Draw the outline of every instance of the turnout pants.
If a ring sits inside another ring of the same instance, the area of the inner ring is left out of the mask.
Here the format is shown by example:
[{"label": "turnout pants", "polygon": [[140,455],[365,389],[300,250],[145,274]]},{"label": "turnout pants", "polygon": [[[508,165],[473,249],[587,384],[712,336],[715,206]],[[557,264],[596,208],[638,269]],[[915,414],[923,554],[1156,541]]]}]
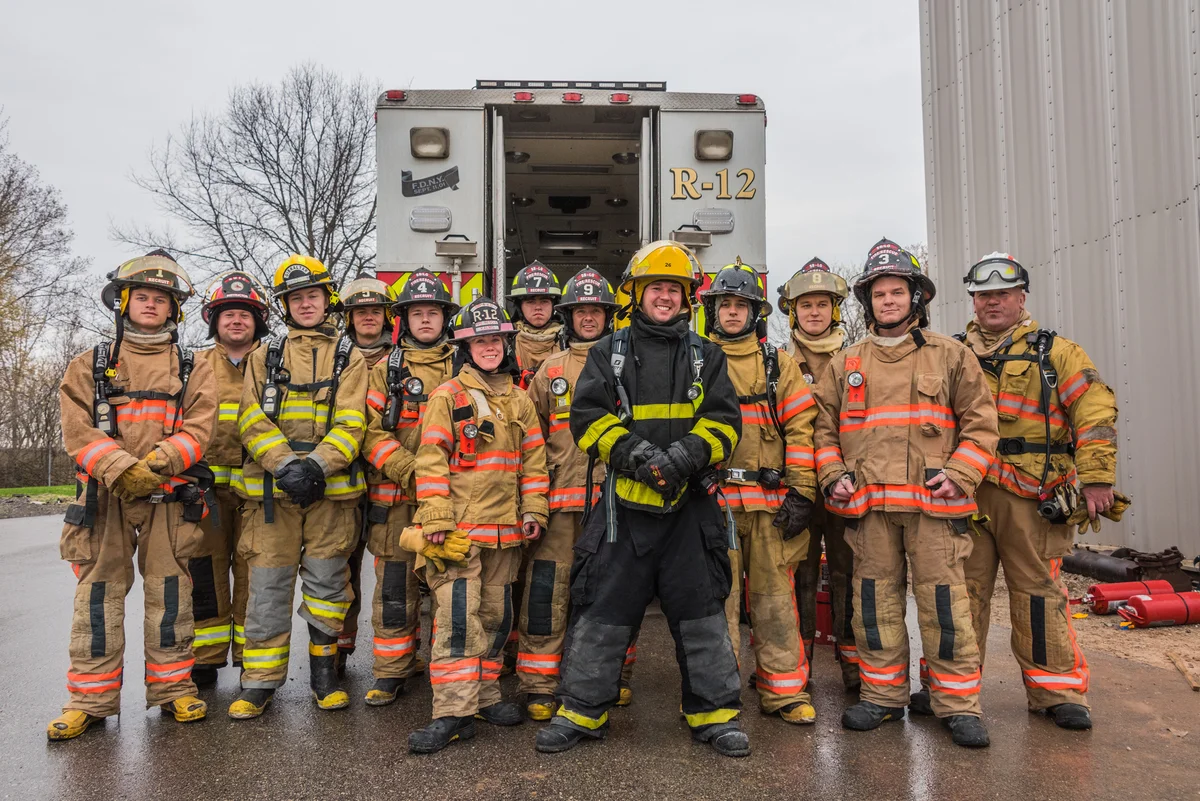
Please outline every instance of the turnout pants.
[{"label": "turnout pants", "polygon": [[806,653],[811,663],[816,626],[816,610],[823,542],[829,576],[832,631],[835,641],[835,653],[840,664],[844,686],[848,689],[857,689],[859,685],[859,662],[852,623],[853,615],[853,593],[851,583],[853,572],[853,554],[846,540],[844,519],[827,511],[819,504],[814,510],[807,555],[796,571],[796,594],[799,610],[801,635],[804,641]]},{"label": "turnout pants", "polygon": [[364,531],[364,526],[370,525],[366,519],[368,503],[364,496],[355,507],[355,529],[359,534],[359,538],[348,559],[348,565],[350,572],[350,584],[353,596],[341,633],[338,637],[338,649],[343,660],[356,650],[360,611],[362,606],[361,579],[362,569],[369,533]]},{"label": "turnout pants", "polygon": [[1022,670],[1029,709],[1038,710],[1065,703],[1085,705],[1090,673],[1087,662],[1076,641],[1069,612],[1067,590],[1061,578],[1061,558],[1071,551],[1073,536],[1068,525],[1053,525],[1037,514],[1036,501],[1020,497],[986,481],[980,485],[976,497],[980,513],[990,518],[986,531],[975,538],[973,550],[965,565],[973,622],[982,664],[990,622],[990,608],[999,564],[1003,564],[1009,592],[1012,631],[1011,648]]},{"label": "turnout pants", "polygon": [[618,700],[622,666],[649,603],[657,593],[674,641],[682,682],[682,710],[692,728],[730,721],[740,714],[740,680],[723,607],[731,586],[728,536],[721,511],[712,497],[693,492],[678,510],[665,516],[637,511],[615,504],[615,541],[609,541],[606,503],[596,507],[579,541],[572,571],[571,597],[575,606],[558,695],[560,723],[591,731],[607,722],[607,710]]},{"label": "turnout pants", "polygon": [[146,706],[160,705],[197,692],[191,677],[193,631],[192,588],[187,566],[203,535],[197,525],[182,520],[182,507],[174,503],[122,502],[101,487],[93,527],[65,523],[60,544],[61,556],[71,563],[77,579],[69,647],[70,661],[66,685],[71,696],[62,711],[78,710],[100,718],[119,713],[125,643],[125,599],[134,581],[133,558],[143,579]]},{"label": "turnout pants", "polygon": [[298,613],[310,624],[333,638],[340,634],[351,600],[347,561],[357,542],[359,532],[354,528],[356,500],[338,501],[323,499],[304,509],[286,499],[274,498],[274,523],[265,523],[262,502],[246,501],[243,516],[244,526],[238,548],[250,568],[241,687],[246,688],[276,689],[286,682],[292,625],[292,603],[297,572],[301,581],[302,600]]},{"label": "turnout pants", "polygon": [[733,590],[726,601],[725,607],[734,654],[740,653],[739,606],[743,571],[745,576],[756,667],[756,686],[763,711],[774,712],[785,706],[798,702],[809,703],[811,699],[805,689],[809,676],[809,662],[800,638],[795,589],[795,573],[802,557],[809,550],[808,533],[783,541],[781,530],[772,526],[774,511],[743,512],[733,513],[741,549],[729,551],[733,577]]},{"label": "turnout pants", "polygon": [[242,528],[241,501],[227,486],[217,486],[216,491],[218,515],[209,515],[200,525],[203,535],[197,554],[189,559],[188,566],[193,581],[192,598],[195,626],[193,652],[198,665],[224,666],[232,642],[232,657],[235,664],[240,663],[245,640],[244,631],[247,596],[247,567],[244,558],[236,551]]},{"label": "turnout pants", "polygon": [[425,569],[425,577],[433,597],[434,617],[429,671],[433,692],[433,718],[473,716],[479,709],[501,702],[499,678],[503,660],[503,651],[513,627],[513,605],[512,586],[519,572],[522,549],[518,547],[499,549],[471,545],[466,568],[447,565],[446,572],[438,573],[430,566]]},{"label": "turnout pants", "polygon": [[399,547],[401,531],[411,523],[412,507],[407,505],[386,507],[386,522],[371,523],[367,548],[373,556],[376,581],[371,610],[374,661],[373,674],[375,678],[406,678],[414,673],[417,663],[416,659],[420,644],[420,599],[418,582],[415,572],[416,555]]},{"label": "turnout pants", "polygon": [[854,630],[860,661],[861,699],[886,707],[905,707],[909,700],[909,645],[906,616],[905,566],[911,567],[923,649],[929,672],[931,704],[937,717],[965,714],[979,716],[980,666],[963,567],[972,545],[964,520],[935,519],[918,513],[870,511],[863,518],[846,520],[847,539],[854,553]]}]

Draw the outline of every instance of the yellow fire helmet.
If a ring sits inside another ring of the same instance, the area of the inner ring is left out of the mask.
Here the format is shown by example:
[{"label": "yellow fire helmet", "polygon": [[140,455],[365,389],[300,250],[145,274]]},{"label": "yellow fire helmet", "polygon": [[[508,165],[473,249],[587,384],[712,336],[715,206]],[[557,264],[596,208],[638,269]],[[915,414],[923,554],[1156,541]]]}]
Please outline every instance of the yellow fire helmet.
[{"label": "yellow fire helmet", "polygon": [[695,300],[695,291],[700,286],[702,273],[699,261],[690,249],[679,243],[667,240],[659,240],[645,245],[633,255],[622,278],[619,289],[630,296],[631,306],[640,305],[643,289],[657,280],[676,280],[685,287],[686,305],[690,312],[691,305]]},{"label": "yellow fire helmet", "polygon": [[360,276],[347,284],[342,293],[342,304],[347,313],[347,325],[352,328],[351,311],[355,308],[374,306],[382,306],[385,311],[386,327],[391,328],[394,323],[395,316],[391,305],[396,302],[396,296],[394,290],[385,282],[375,278],[364,276]]},{"label": "yellow fire helmet", "polygon": [[278,267],[272,280],[272,292],[287,317],[286,295],[297,290],[317,286],[324,287],[329,297],[327,310],[333,312],[341,311],[341,303],[336,286],[330,273],[323,263],[314,257],[291,253]]},{"label": "yellow fire helmet", "polygon": [[805,294],[829,294],[833,302],[833,323],[841,323],[841,304],[849,295],[849,287],[844,277],[833,272],[825,262],[819,258],[814,257],[790,278],[778,291],[783,305],[788,310],[789,324],[793,329],[797,327],[795,315],[795,301]]},{"label": "yellow fire helmet", "polygon": [[174,300],[174,309],[171,319],[178,323],[184,320],[182,304],[195,293],[189,275],[166,251],[159,249],[144,256],[127,261],[108,274],[108,282],[102,290],[101,297],[105,306],[123,316],[128,309],[130,290],[134,287],[145,287],[159,290],[168,294]]}]

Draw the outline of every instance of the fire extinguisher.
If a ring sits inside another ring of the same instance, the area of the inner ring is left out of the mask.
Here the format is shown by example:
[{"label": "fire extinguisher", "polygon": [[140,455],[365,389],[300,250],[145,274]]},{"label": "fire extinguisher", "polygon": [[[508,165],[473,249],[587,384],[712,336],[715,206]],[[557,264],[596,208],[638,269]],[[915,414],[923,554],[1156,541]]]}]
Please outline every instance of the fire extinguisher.
[{"label": "fire extinguisher", "polygon": [[1118,613],[1123,618],[1130,621],[1138,628],[1180,625],[1200,622],[1200,592],[1190,592],[1155,595],[1135,595],[1128,599],[1126,605],[1118,609]]},{"label": "fire extinguisher", "polygon": [[1090,605],[1092,613],[1100,615],[1116,613],[1134,595],[1159,595],[1176,592],[1170,582],[1165,580],[1154,580],[1146,582],[1130,582],[1095,584],[1088,588],[1083,600]]}]

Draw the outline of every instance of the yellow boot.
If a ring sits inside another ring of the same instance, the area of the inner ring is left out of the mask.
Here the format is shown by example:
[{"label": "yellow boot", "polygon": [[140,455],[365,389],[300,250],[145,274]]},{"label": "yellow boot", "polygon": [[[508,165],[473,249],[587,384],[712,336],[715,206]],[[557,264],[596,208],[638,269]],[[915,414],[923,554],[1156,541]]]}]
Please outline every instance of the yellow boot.
[{"label": "yellow boot", "polygon": [[347,693],[339,687],[334,662],[337,651],[336,638],[326,634],[310,624],[309,628],[310,634],[309,654],[310,658],[310,686],[313,697],[318,707],[323,710],[339,710],[349,706],[349,698]]},{"label": "yellow boot", "polygon": [[619,689],[619,696],[615,706],[622,707],[631,705],[633,698],[632,689],[627,686],[621,686]]},{"label": "yellow boot", "polygon": [[526,708],[529,719],[537,721],[543,721],[550,720],[556,709],[556,705],[553,696],[545,694],[535,694],[528,696],[527,701]]},{"label": "yellow boot", "polygon": [[797,702],[788,705],[778,710],[779,716],[786,722],[800,725],[811,724],[815,722],[817,717],[815,708],[809,703],[803,702]]},{"label": "yellow boot", "polygon": [[207,707],[206,702],[194,696],[184,696],[161,705],[161,709],[166,713],[172,714],[177,722],[190,722],[205,719]]},{"label": "yellow boot", "polygon": [[273,699],[274,691],[269,689],[254,688],[243,690],[238,699],[233,702],[228,711],[229,718],[243,720],[256,718],[262,715]]},{"label": "yellow boot", "polygon": [[72,739],[81,735],[95,722],[104,720],[104,718],[90,715],[78,710],[67,710],[63,714],[51,721],[47,728],[48,739],[52,741]]}]

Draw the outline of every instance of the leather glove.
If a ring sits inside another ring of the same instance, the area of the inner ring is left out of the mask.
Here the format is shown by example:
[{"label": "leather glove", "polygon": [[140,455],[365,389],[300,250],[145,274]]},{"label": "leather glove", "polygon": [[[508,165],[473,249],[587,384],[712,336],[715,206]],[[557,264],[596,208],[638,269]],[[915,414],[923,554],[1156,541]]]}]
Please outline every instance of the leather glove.
[{"label": "leather glove", "polygon": [[1113,503],[1110,508],[1100,513],[1095,520],[1090,519],[1086,504],[1081,503],[1067,521],[1067,526],[1077,526],[1077,535],[1083,535],[1090,530],[1098,533],[1101,529],[1100,516],[1119,523],[1131,504],[1129,497],[1115,491],[1113,491]]},{"label": "leather glove", "polygon": [[121,500],[127,502],[132,502],[149,496],[165,481],[162,477],[148,469],[143,462],[140,461],[128,468],[118,476],[112,488],[113,494]]},{"label": "leather glove", "polygon": [[167,478],[172,476],[170,461],[158,449],[154,449],[149,455],[142,459],[140,463],[144,465],[149,470]]},{"label": "leather glove", "polygon": [[433,543],[425,538],[421,526],[408,526],[402,530],[399,544],[401,548],[421,555],[439,573],[445,571],[447,563],[457,567],[466,567],[470,544],[469,535],[460,528],[446,533],[444,542],[437,544]]},{"label": "leather glove", "polygon": [[673,500],[695,471],[690,458],[682,446],[676,441],[665,452],[661,451],[635,471],[634,478],[657,491],[668,501]]},{"label": "leather glove", "polygon": [[300,464],[305,473],[306,482],[304,490],[297,496],[293,496],[292,500],[303,508],[307,508],[323,498],[326,486],[326,478],[323,470],[318,463],[307,458],[301,460]]},{"label": "leather glove", "polygon": [[789,488],[779,510],[773,519],[772,525],[781,530],[783,540],[789,540],[801,534],[809,528],[814,512],[814,502],[803,496],[794,488]]},{"label": "leather glove", "polygon": [[619,440],[611,449],[609,464],[613,470],[630,474],[634,474],[646,463],[655,457],[663,453],[662,449],[635,434],[629,434]]}]

